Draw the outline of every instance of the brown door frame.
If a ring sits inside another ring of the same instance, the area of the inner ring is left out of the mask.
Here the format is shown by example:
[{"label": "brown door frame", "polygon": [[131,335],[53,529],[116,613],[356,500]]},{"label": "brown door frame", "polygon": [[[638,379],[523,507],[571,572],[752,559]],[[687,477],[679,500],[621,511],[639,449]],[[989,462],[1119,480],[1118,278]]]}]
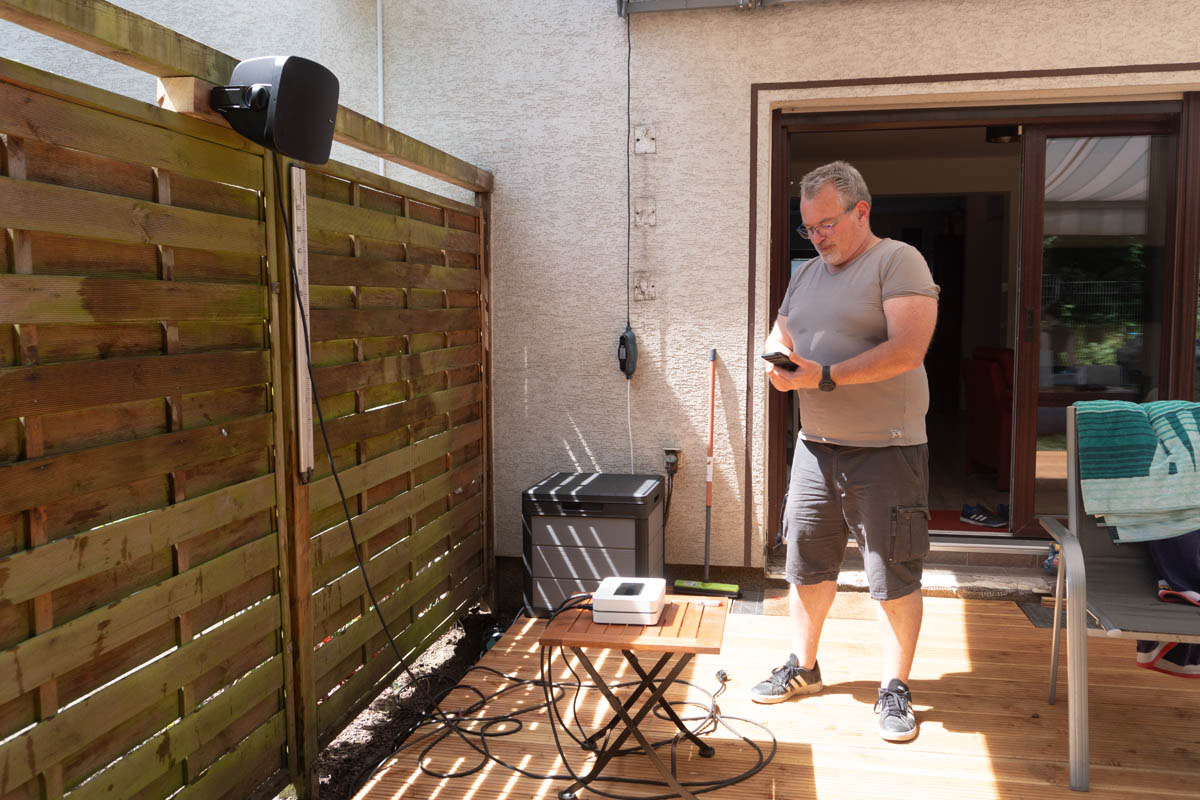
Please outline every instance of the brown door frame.
[{"label": "brown door frame", "polygon": [[[1042,310],[1041,302],[1044,224],[1045,150],[1047,139],[1069,137],[1166,135],[1178,138],[1179,123],[1177,119],[1156,122],[1112,119],[1105,122],[1038,124],[1025,126],[1022,138],[1022,165],[1020,230],[1019,237],[1017,344],[1015,360],[1011,490],[1011,529],[1015,536],[1046,536],[1035,516],[1037,414],[1038,410],[1038,365]],[[1179,285],[1179,215],[1177,207],[1174,214],[1169,214],[1165,233],[1163,287],[1159,300],[1163,327],[1159,367],[1159,395],[1170,399],[1175,387],[1187,382],[1176,371],[1171,350],[1180,340],[1178,332],[1182,322],[1176,316],[1181,305],[1174,302],[1175,287]],[[1167,188],[1175,205],[1179,203],[1179,146],[1172,172],[1176,186]]]},{"label": "brown door frame", "polygon": [[[790,159],[789,134],[798,132],[887,130],[998,125],[1047,126],[1061,124],[1105,124],[1119,118],[1124,124],[1177,124],[1179,133],[1179,148],[1175,246],[1177,279],[1196,284],[1200,254],[1200,145],[1200,93],[1186,93],[1183,101],[1128,102],[842,112],[795,113],[773,112],[771,128],[771,238],[768,329],[771,325],[790,276],[790,251],[787,233],[790,222],[790,199],[787,188]],[[1171,315],[1173,335],[1163,341],[1171,346],[1166,385],[1171,397],[1190,398],[1195,366],[1189,351],[1196,337],[1196,296],[1192,291],[1189,296],[1178,296],[1163,310]],[[784,444],[779,436],[786,407],[782,393],[768,389],[767,410],[768,452],[766,543],[769,548],[778,530],[778,514],[786,487]],[[1011,488],[1014,520],[1019,519],[1015,503],[1020,496],[1028,497],[1028,522],[1032,522],[1033,474],[1030,470],[1026,488],[1018,490],[1015,407],[1020,400],[1014,390],[1014,441]],[[1013,535],[1044,535],[1026,523],[1012,526]],[[1021,363],[1021,330],[1024,320],[1017,314],[1017,363]],[[1020,240],[1018,271],[1027,256],[1023,231]],[[1022,193],[1028,196],[1025,184],[1031,177],[1023,172]],[[1027,210],[1022,203],[1019,219],[1024,226]],[[1044,186],[1044,169],[1038,188]],[[1018,310],[1026,307],[1019,297]],[[1039,289],[1037,313],[1041,314]]]},{"label": "brown door frame", "polygon": [[1170,293],[1168,309],[1174,322],[1173,336],[1165,340],[1170,345],[1168,370],[1169,378],[1168,398],[1194,400],[1198,387],[1194,386],[1196,370],[1195,349],[1198,337],[1197,324],[1197,287],[1200,282],[1200,203],[1200,92],[1185,93],[1179,120],[1179,144],[1177,161],[1176,224],[1176,276],[1178,286],[1193,287],[1192,291]]},{"label": "brown door frame", "polygon": [[[772,114],[771,159],[771,188],[772,210],[782,203],[782,212],[771,214],[771,266],[769,282],[768,327],[772,327],[788,283],[777,279],[780,274],[790,277],[790,192],[788,188],[789,140],[781,112],[777,110]],[[766,548],[770,549],[775,541],[780,523],[780,513],[786,490],[787,474],[783,466],[787,443],[777,433],[784,430],[784,418],[788,408],[788,394],[768,387],[767,394],[768,431],[773,432],[768,437],[767,505],[766,509],[767,527]]]}]

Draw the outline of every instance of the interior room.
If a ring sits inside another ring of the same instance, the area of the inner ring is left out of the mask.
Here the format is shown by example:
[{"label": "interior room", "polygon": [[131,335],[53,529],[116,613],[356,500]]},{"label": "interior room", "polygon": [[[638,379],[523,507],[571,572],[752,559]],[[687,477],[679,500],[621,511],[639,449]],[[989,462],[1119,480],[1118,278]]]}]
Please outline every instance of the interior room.
[{"label": "interior room", "polygon": [[[1017,224],[1021,168],[1019,140],[1001,141],[984,126],[880,131],[791,132],[789,182],[792,231],[790,242],[792,269],[816,254],[809,242],[799,236],[799,177],[814,167],[838,158],[852,162],[863,174],[873,195],[872,228],[877,235],[905,241],[922,251],[941,290],[938,325],[926,359],[931,401],[927,420],[930,448],[932,529],[995,534],[1007,529],[962,522],[962,505],[984,505],[994,513],[1008,507],[1013,365],[1013,315],[1017,270]],[[788,441],[793,440],[798,417],[790,397]]]}]

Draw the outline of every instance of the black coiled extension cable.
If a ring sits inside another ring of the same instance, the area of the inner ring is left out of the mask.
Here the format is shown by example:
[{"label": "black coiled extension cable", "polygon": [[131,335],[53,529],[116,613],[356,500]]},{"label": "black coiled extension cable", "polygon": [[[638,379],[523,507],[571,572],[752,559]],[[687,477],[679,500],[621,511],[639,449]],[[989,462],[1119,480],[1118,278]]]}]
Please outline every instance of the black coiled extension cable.
[{"label": "black coiled extension cable", "polygon": [[[605,749],[590,743],[574,709],[582,689],[596,689],[595,685],[582,680],[560,648],[543,647],[540,654],[541,680],[517,680],[490,667],[477,665],[466,673],[477,670],[491,673],[511,681],[510,685],[486,696],[475,687],[461,684],[442,693],[439,700],[456,689],[467,689],[480,698],[468,706],[454,712],[448,722],[431,711],[406,734],[410,736],[426,726],[438,726],[421,735],[407,740],[363,775],[364,780],[386,761],[402,752],[423,745],[417,759],[418,767],[427,775],[440,779],[469,776],[482,769],[489,760],[530,779],[574,781],[580,778],[567,759],[559,729],[584,750]],[[713,791],[745,780],[763,769],[774,758],[778,744],[768,728],[752,720],[722,715],[715,701],[726,689],[727,677],[722,669],[718,674],[719,686],[715,692],[710,692],[690,682],[676,681],[709,696],[708,704],[694,701],[669,701],[674,706],[694,706],[703,713],[680,717],[683,722],[699,722],[692,732],[702,735],[723,726],[734,733],[756,752],[756,763],[737,775],[717,780],[680,782],[695,794]],[[515,734],[524,727],[521,716],[547,708],[552,717],[550,726],[565,773],[536,773],[505,761],[490,752],[486,739]],[[474,749],[485,755],[477,764],[453,772],[439,772],[427,766],[437,745],[452,733],[477,737],[480,745]],[[527,686],[543,688],[545,701],[508,714],[475,716],[491,702],[502,695]],[[631,795],[598,789],[595,783],[632,784],[666,788],[666,781],[601,775],[589,782],[586,788],[595,794],[616,800],[666,800],[675,794]],[[764,732],[772,743],[768,752],[730,725],[731,721],[744,722]],[[548,679],[552,672],[555,649],[575,679],[573,684],[555,682]],[[579,735],[574,733],[559,711],[558,705],[571,685],[574,689],[572,716]],[[591,595],[583,594],[570,597],[552,613],[551,618],[573,608],[590,608]],[[684,734],[678,733],[672,737],[650,743],[654,748],[670,744],[672,773],[677,768],[677,747]],[[640,681],[629,681],[610,685],[614,689],[636,686]],[[640,746],[621,749],[617,755],[641,753]],[[652,711],[660,719],[668,719],[658,707]]]}]

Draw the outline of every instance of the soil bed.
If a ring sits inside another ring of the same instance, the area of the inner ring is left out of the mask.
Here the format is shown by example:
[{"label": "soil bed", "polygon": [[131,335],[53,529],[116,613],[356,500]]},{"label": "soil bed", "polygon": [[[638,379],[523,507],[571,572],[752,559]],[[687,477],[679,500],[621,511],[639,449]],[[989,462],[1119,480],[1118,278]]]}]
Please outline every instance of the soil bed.
[{"label": "soil bed", "polygon": [[520,609],[502,609],[495,614],[484,613],[477,606],[468,611],[459,624],[452,627],[427,649],[410,668],[412,672],[428,689],[414,691],[407,674],[402,673],[319,754],[317,767],[320,778],[320,800],[350,800],[379,764],[393,753],[401,742],[397,738],[404,736],[420,719],[427,706],[428,696],[437,696],[457,684],[463,676],[480,658],[490,631],[497,626],[507,629]]}]

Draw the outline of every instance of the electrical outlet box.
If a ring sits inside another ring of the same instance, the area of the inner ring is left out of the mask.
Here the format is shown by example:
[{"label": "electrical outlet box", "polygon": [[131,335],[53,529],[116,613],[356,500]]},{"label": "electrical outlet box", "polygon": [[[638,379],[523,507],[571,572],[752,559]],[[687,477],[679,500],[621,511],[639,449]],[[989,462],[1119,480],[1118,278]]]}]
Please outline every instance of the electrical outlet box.
[{"label": "electrical outlet box", "polygon": [[664,448],[664,457],[666,465],[666,469],[669,474],[673,474],[679,470],[682,464],[682,450],[677,448]]},{"label": "electrical outlet box", "polygon": [[656,202],[654,198],[636,198],[634,202],[634,227],[656,227]]},{"label": "electrical outlet box", "polygon": [[657,151],[656,144],[657,134],[653,127],[648,125],[643,125],[634,127],[634,154],[651,154]]}]

